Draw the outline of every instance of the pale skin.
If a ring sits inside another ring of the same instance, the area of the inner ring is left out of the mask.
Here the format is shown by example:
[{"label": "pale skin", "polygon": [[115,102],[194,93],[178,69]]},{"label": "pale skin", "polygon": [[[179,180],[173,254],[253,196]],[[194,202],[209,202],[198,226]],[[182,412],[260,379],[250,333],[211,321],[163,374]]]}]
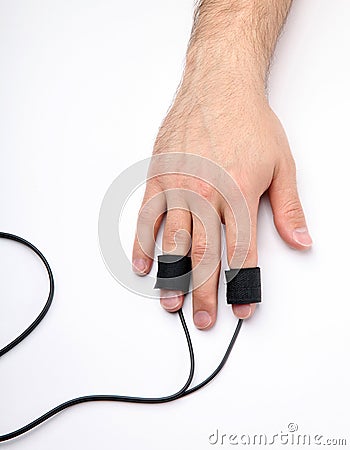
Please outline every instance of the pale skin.
[{"label": "pale skin", "polygon": [[[266,81],[270,62],[278,36],[288,14],[292,0],[202,0],[197,6],[183,77],[173,103],[160,128],[154,147],[154,154],[177,152],[197,154],[210,159],[223,168],[233,177],[244,195],[249,209],[251,221],[251,239],[243,267],[255,267],[258,263],[256,236],[258,205],[263,193],[268,192],[276,228],[284,241],[295,250],[308,250],[312,244],[297,189],[295,164],[284,129],[269,105],[266,93]],[[166,213],[162,247],[164,253],[186,254],[189,248],[188,236],[192,237],[190,254],[194,264],[202,258],[205,249],[209,255],[217,255],[219,250],[213,240],[206,242],[199,222],[190,210],[172,209]],[[219,266],[209,278],[192,292],[194,322],[198,329],[208,330],[215,324],[217,312],[217,296],[220,268]],[[186,181],[186,186],[201,195],[212,204],[225,225],[228,262],[230,266],[236,246],[232,212],[220,199],[213,187],[191,179]],[[151,269],[153,244],[149,241],[147,253],[136,236],[133,251],[133,270],[140,275],[146,275]],[[180,175],[167,175],[147,182],[143,205],[155,194],[166,191],[170,187],[183,186],[184,182]],[[181,291],[164,291],[160,293],[160,303],[168,312],[175,312],[183,306],[184,296]],[[233,305],[233,313],[238,317],[244,319],[251,317],[256,308],[255,304]],[[142,208],[138,220],[157,234],[163,215],[152,221],[152,214],[142,217]],[[220,229],[216,240],[220,242]]]}]

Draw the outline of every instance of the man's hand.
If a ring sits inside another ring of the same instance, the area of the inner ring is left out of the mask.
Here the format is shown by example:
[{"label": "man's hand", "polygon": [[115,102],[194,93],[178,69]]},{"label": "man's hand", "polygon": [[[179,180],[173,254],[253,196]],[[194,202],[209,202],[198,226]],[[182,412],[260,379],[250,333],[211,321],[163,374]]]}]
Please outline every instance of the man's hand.
[{"label": "man's hand", "polygon": [[[154,154],[173,152],[192,153],[210,159],[223,168],[233,177],[246,199],[251,221],[251,240],[243,267],[255,267],[257,263],[256,231],[259,200],[262,194],[268,190],[277,229],[282,238],[292,247],[303,250],[309,248],[312,242],[308,232],[296,185],[295,166],[283,128],[268,104],[265,94],[266,73],[278,34],[289,9],[291,0],[221,0],[203,2],[199,5],[188,51],[183,79],[173,104],[160,129],[154,148]],[[213,224],[213,239],[206,241],[203,226],[191,210],[172,209],[167,213],[163,238],[163,252],[187,253],[191,245],[192,264],[196,266],[202,258],[220,258],[220,228]],[[215,323],[217,308],[217,293],[220,264],[211,276],[193,290],[193,315],[195,325],[200,329],[208,329]],[[232,267],[233,255],[238,252],[235,232],[235,223],[232,211],[222,200],[213,187],[208,184],[193,179],[186,181],[186,187],[209,201],[226,227],[226,237],[228,261]],[[156,194],[163,193],[163,201],[170,206],[172,200],[165,190],[184,187],[184,178],[178,175],[169,175],[151,180],[147,183],[143,206]],[[150,271],[152,262],[153,241],[142,245],[136,236],[133,253],[133,269],[142,276]],[[161,291],[161,305],[170,312],[176,311],[182,307],[184,297],[182,292]],[[156,235],[163,216],[156,217],[141,207],[139,221]],[[237,317],[248,318],[254,311],[256,305],[233,305],[233,311]],[[192,234],[192,244],[189,238]]]}]

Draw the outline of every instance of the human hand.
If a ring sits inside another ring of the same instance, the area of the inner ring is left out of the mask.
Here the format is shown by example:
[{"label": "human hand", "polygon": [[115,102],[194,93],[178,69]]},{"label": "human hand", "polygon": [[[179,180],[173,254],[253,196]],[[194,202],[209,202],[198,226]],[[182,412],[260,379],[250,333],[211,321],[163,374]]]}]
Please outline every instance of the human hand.
[{"label": "human hand", "polygon": [[[141,275],[147,274],[151,269],[154,246],[154,240],[163,217],[162,210],[167,209],[162,247],[164,253],[188,254],[190,247],[193,267],[201,262],[201,267],[194,280],[195,287],[192,293],[194,323],[200,329],[209,329],[215,324],[217,310],[217,292],[220,269],[220,263],[213,267],[210,261],[220,261],[220,228],[213,218],[207,223],[212,239],[207,238],[203,225],[194,212],[190,201],[182,196],[182,201],[188,210],[177,207],[180,201],[174,202],[174,190],[184,188],[198,194],[211,204],[226,229],[227,254],[230,267],[234,267],[234,257],[244,253],[243,267],[255,267],[257,263],[257,247],[256,242],[257,214],[260,197],[264,192],[268,191],[277,230],[286,243],[295,249],[304,250],[309,248],[312,242],[308,232],[304,215],[297,191],[295,165],[283,127],[269,105],[265,95],[265,86],[257,71],[249,69],[254,66],[248,61],[234,70],[213,58],[209,61],[206,53],[195,51],[189,55],[182,82],[172,106],[159,131],[154,148],[154,155],[175,153],[194,154],[203,157],[203,166],[207,159],[212,160],[232,176],[245,198],[250,216],[250,242],[245,242],[241,249],[236,241],[236,226],[233,212],[236,205],[227,205],[214,187],[205,181],[177,174],[170,174],[172,166],[164,167],[164,176],[153,178],[148,181],[138,220],[138,235],[135,239],[133,253],[133,265],[135,272]],[[181,291],[161,291],[161,305],[172,313],[183,306],[184,296]],[[233,313],[240,318],[249,318],[253,313],[257,305],[233,305]],[[152,209],[148,200],[159,194],[158,206]],[[209,277],[202,273],[210,264],[213,269]],[[153,231],[147,234],[147,229]]]}]

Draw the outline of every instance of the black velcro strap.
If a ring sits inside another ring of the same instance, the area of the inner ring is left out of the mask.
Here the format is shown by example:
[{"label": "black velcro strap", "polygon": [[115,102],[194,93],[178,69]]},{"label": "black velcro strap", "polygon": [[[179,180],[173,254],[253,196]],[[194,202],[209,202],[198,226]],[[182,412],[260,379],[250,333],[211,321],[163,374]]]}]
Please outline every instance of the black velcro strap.
[{"label": "black velcro strap", "polygon": [[187,293],[189,289],[190,279],[190,274],[192,267],[191,262],[191,258],[187,256],[170,254],[158,255],[158,264],[157,279],[154,288],[157,288],[171,290],[179,290]]},{"label": "black velcro strap", "polygon": [[255,267],[253,268],[232,269],[225,271],[225,275],[227,283],[226,288],[226,296],[228,304],[242,304],[257,303],[261,302],[261,288],[260,267]]}]

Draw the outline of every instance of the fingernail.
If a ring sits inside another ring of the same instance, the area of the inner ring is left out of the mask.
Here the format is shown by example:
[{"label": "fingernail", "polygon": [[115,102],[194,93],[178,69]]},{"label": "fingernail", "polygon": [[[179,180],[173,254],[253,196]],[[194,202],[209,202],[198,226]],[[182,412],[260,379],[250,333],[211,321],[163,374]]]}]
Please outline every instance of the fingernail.
[{"label": "fingernail", "polygon": [[180,304],[182,299],[179,297],[183,295],[182,291],[161,290],[160,294],[161,300],[161,304],[165,309],[170,310],[177,308]]},{"label": "fingernail", "polygon": [[145,272],[147,268],[147,264],[145,260],[143,259],[134,259],[132,265],[133,265],[133,269],[136,273],[141,274],[145,274]]},{"label": "fingernail", "polygon": [[242,319],[245,319],[249,317],[251,313],[251,309],[252,311],[250,304],[246,304],[244,305],[235,305],[234,312],[236,316]]},{"label": "fingernail", "polygon": [[293,234],[293,239],[299,244],[306,247],[310,247],[312,244],[312,240],[310,236],[306,227],[300,227],[302,228],[298,228],[294,229]]},{"label": "fingernail", "polygon": [[194,316],[194,322],[197,328],[202,329],[206,328],[210,325],[212,320],[211,319],[210,315],[205,311],[197,311]]}]

